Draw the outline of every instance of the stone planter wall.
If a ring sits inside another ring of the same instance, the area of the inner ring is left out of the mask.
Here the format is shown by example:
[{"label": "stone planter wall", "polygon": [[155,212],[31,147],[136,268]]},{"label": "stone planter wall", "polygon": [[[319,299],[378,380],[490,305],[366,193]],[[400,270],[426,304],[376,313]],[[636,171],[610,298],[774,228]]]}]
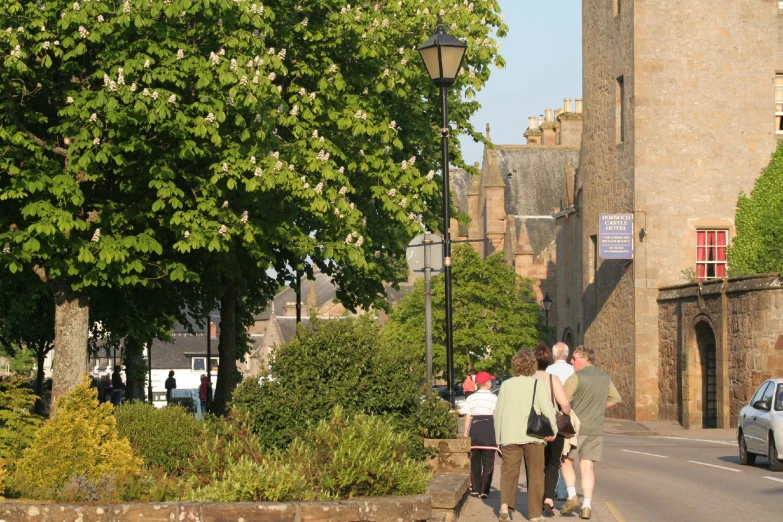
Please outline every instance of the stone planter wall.
[{"label": "stone planter wall", "polygon": [[430,495],[366,498],[332,502],[250,503],[187,503],[181,502],[121,504],[96,503],[84,504],[53,504],[0,501],[0,522],[225,522],[421,522],[430,520],[432,515]]}]

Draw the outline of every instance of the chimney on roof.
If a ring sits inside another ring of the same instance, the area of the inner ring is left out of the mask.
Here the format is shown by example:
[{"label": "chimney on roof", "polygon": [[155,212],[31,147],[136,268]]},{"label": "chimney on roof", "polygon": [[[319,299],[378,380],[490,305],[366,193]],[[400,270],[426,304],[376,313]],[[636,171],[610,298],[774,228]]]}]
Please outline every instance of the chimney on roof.
[{"label": "chimney on roof", "polygon": [[571,107],[571,99],[569,98],[565,98],[564,101],[564,112],[568,113],[572,112]]},{"label": "chimney on roof", "polygon": [[524,136],[527,140],[527,145],[541,144],[541,132],[538,128],[539,124],[536,116],[529,116],[529,124],[528,128],[524,134]]},{"label": "chimney on roof", "polygon": [[575,101],[575,106],[576,104],[575,112],[580,115],[583,111],[583,103],[581,98],[577,98]]},{"label": "chimney on roof", "polygon": [[214,321],[210,321],[209,325],[210,335],[211,338],[217,338],[217,325]]},{"label": "chimney on roof", "polygon": [[541,144],[548,146],[556,145],[557,143],[556,128],[553,119],[553,112],[551,108],[547,108],[545,111],[545,122],[541,125],[542,137]]},{"label": "chimney on roof", "polygon": [[285,305],[284,315],[288,317],[295,317],[296,315],[296,303],[294,302],[286,302]]}]

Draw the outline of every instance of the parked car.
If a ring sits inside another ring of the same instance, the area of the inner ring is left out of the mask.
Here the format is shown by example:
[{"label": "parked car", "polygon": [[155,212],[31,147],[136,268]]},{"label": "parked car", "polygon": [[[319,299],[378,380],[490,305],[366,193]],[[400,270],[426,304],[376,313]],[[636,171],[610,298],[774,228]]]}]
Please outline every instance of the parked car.
[{"label": "parked car", "polygon": [[761,384],[750,400],[749,404],[742,408],[739,415],[739,422],[737,434],[741,464],[746,465],[754,465],[757,455],[767,456],[769,469],[773,471],[783,471],[783,378],[769,379]]},{"label": "parked car", "polygon": [[201,407],[201,402],[199,398],[199,392],[197,388],[189,389],[173,389],[172,391],[170,404],[178,404],[194,415],[197,420],[203,420],[203,413]]}]

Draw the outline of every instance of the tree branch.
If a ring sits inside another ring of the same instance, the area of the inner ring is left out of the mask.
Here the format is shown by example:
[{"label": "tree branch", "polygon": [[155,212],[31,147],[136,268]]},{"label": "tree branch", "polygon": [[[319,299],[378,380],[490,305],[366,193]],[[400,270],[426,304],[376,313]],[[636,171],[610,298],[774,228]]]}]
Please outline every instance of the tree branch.
[{"label": "tree branch", "polygon": [[40,138],[27,129],[23,124],[17,122],[18,127],[22,130],[29,139],[41,147],[44,148],[64,157],[68,157],[67,150],[58,146],[49,146]]}]

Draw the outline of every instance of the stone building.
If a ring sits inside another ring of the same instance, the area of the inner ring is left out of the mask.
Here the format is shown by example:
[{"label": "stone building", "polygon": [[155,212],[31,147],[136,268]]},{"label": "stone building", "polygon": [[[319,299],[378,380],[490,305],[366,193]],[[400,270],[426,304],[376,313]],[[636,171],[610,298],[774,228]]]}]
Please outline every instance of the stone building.
[{"label": "stone building", "polygon": [[[658,300],[659,288],[697,278],[706,281],[726,276],[726,245],[734,235],[735,204],[740,191],[748,192],[782,136],[783,94],[783,16],[778,0],[701,0],[688,4],[689,12],[699,14],[686,17],[681,1],[633,2],[626,0],[584,0],[583,5],[583,66],[584,128],[579,166],[565,193],[561,211],[555,215],[557,231],[558,337],[596,347],[600,365],[609,371],[623,397],[623,404],[612,410],[614,415],[641,420],[672,417],[670,405],[661,403],[661,392],[669,390],[671,375],[661,369]],[[600,213],[632,213],[634,218],[633,260],[602,260],[597,246]],[[719,395],[737,383],[722,381]]]},{"label": "stone building", "polygon": [[[546,109],[544,118],[531,116],[525,133],[526,145],[485,145],[480,176],[472,176],[464,170],[452,171],[450,180],[453,200],[460,213],[467,215],[471,219],[468,227],[458,225],[456,219],[451,222],[451,237],[456,243],[468,241],[482,257],[501,252],[517,273],[534,281],[532,288],[539,302],[548,291],[552,300],[557,300],[554,282],[556,258],[554,213],[559,212],[563,192],[579,161],[579,147],[582,129],[582,100],[565,99],[563,109]],[[548,319],[552,326],[558,321],[554,309]],[[490,127],[488,123],[486,138],[491,143]]]}]

